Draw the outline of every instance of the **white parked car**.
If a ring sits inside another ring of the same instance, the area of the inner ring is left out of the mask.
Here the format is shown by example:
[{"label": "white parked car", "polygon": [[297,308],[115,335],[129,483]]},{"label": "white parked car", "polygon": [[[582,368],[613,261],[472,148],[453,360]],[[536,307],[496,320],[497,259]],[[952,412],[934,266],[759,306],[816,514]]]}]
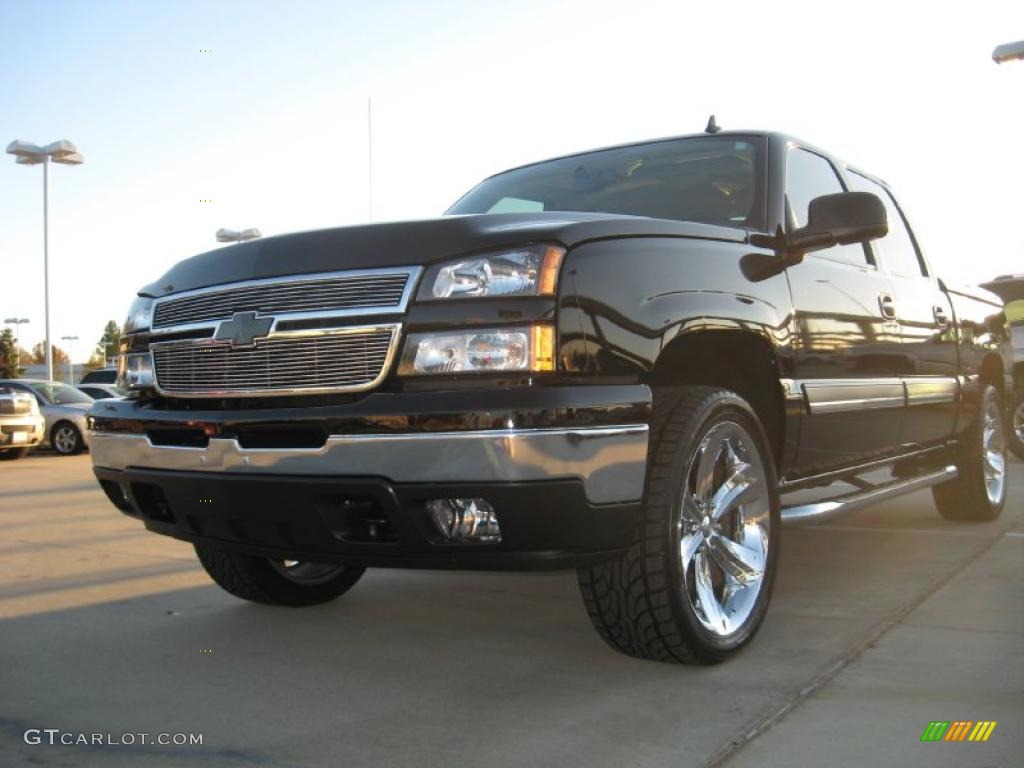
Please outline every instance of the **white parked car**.
[{"label": "white parked car", "polygon": [[23,457],[29,450],[43,441],[45,433],[45,421],[39,409],[36,398],[28,394],[0,384],[0,460],[10,460]]}]

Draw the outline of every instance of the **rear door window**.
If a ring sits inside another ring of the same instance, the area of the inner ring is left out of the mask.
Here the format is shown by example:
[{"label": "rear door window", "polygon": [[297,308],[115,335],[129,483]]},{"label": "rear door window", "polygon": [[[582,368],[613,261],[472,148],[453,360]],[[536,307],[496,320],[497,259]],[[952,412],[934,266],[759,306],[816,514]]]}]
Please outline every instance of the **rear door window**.
[{"label": "rear door window", "polygon": [[[806,226],[808,219],[808,210],[811,200],[820,196],[839,193],[846,191],[837,173],[829,160],[822,156],[800,148],[793,148],[788,151],[786,169],[786,196],[797,228]],[[865,247],[859,244],[837,246],[813,253],[815,256],[863,267],[868,265],[869,261]]]},{"label": "rear door window", "polygon": [[886,208],[889,232],[886,236],[871,242],[886,269],[891,273],[905,277],[920,277],[928,275],[901,211],[896,204],[893,196],[884,186],[854,171],[850,171],[851,186],[857,191],[869,192],[880,198]]}]

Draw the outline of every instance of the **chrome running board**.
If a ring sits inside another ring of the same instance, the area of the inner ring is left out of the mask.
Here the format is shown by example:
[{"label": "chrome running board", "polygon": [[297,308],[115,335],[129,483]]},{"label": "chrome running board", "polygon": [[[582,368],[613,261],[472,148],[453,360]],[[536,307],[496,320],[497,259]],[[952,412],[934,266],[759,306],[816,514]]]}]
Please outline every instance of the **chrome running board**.
[{"label": "chrome running board", "polygon": [[834,518],[862,507],[955,479],[959,475],[956,466],[950,465],[941,470],[880,485],[820,502],[782,507],[781,514],[784,523],[795,523],[820,522]]}]

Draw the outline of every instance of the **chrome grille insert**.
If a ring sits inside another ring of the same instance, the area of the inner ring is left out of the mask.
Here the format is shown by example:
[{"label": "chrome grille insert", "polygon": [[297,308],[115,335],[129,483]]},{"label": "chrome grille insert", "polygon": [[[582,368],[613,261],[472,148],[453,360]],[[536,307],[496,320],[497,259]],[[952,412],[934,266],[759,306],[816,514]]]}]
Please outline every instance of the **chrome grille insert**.
[{"label": "chrome grille insert", "polygon": [[155,343],[151,344],[156,376],[156,388],[163,394],[196,397],[303,394],[366,390],[378,385],[390,368],[400,329],[399,323],[361,327],[341,328],[317,332],[272,333],[269,337],[257,340],[253,346],[240,348],[210,339]]},{"label": "chrome grille insert", "polygon": [[12,397],[4,397],[0,398],[0,414],[31,414],[33,410],[30,396],[16,395]]},{"label": "chrome grille insert", "polygon": [[319,274],[251,281],[190,291],[158,299],[154,302],[153,331],[158,333],[205,325],[229,318],[235,313],[250,311],[291,320],[306,317],[341,317],[372,313],[381,314],[403,312],[414,284],[414,275],[419,269],[388,269]]}]

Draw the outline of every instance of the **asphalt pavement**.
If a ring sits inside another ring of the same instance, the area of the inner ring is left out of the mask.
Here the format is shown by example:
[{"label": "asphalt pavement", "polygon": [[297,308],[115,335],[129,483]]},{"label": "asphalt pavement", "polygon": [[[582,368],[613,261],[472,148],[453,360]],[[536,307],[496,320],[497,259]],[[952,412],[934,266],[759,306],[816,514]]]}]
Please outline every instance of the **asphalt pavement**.
[{"label": "asphalt pavement", "polygon": [[[489,574],[371,570],[352,591],[331,605],[296,610],[246,604],[218,590],[200,569],[189,545],[148,533],[112,507],[92,480],[88,457],[33,456],[0,467],[0,764],[42,766],[488,766],[972,766],[1021,766],[1024,734],[1024,464],[1011,465],[1009,504],[997,523],[966,525],[942,521],[925,491],[851,514],[830,524],[785,529],[780,574],[768,619],[754,643],[738,658],[716,667],[682,667],[630,659],[610,651],[590,627],[572,574]],[[924,728],[933,721],[996,721],[988,742],[920,742]],[[163,734],[201,734],[202,744],[179,746],[142,742]]]}]

